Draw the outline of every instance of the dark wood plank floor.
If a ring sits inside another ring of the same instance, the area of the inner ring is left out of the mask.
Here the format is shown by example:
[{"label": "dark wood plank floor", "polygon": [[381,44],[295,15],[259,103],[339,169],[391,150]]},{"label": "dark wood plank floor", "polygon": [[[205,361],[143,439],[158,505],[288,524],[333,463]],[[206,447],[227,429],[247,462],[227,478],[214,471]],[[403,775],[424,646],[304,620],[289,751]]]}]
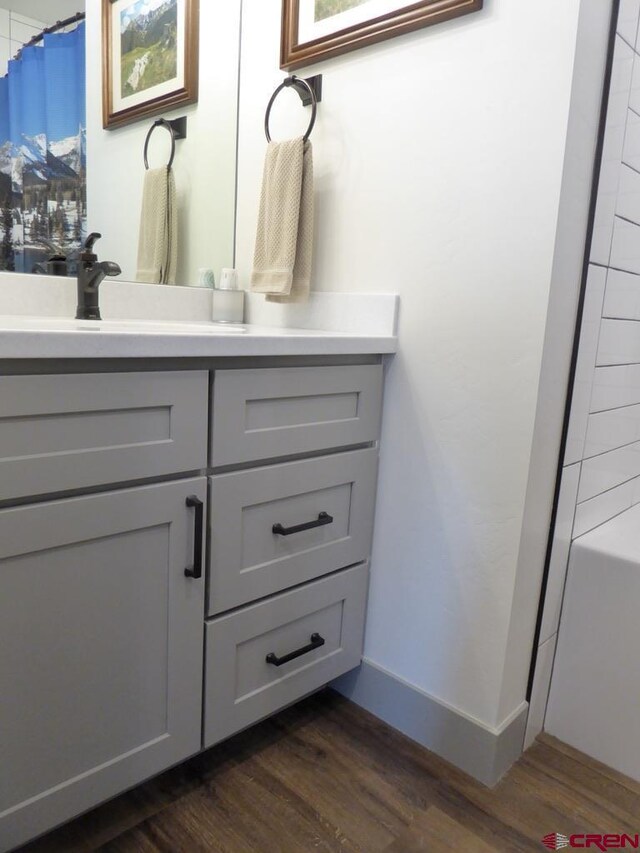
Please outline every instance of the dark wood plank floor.
[{"label": "dark wood plank floor", "polygon": [[540,840],[548,833],[640,833],[640,785],[590,760],[553,739],[543,736],[493,791],[486,788],[332,692],[326,691],[113,801],[23,849],[23,853],[189,853],[252,853],[302,853],[320,851],[407,853],[416,851],[482,853],[544,850]]}]

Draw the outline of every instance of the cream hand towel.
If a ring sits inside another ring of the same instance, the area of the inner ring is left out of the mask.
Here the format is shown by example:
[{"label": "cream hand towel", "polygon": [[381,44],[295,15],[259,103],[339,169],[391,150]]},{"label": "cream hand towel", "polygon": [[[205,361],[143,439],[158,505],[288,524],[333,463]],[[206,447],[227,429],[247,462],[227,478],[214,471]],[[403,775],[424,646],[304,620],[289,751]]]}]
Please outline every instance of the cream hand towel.
[{"label": "cream hand towel", "polygon": [[178,248],[178,229],[175,176],[171,169],[164,167],[157,169],[148,169],[145,174],[139,240],[137,271],[137,281],[146,283],[167,284],[175,284]]},{"label": "cream hand towel", "polygon": [[266,294],[269,301],[285,302],[304,301],[309,295],[313,248],[314,187],[312,145],[300,138],[289,141],[269,144],[266,155],[251,286],[251,292]]}]

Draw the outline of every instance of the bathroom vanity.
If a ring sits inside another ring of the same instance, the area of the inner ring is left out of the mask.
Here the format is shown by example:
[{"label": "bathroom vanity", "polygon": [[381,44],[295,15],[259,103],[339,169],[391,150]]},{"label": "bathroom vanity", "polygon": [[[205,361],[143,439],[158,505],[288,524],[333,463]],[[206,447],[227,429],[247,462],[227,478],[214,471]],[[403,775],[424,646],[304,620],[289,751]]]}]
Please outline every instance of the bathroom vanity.
[{"label": "bathroom vanity", "polygon": [[[166,324],[88,324],[18,319],[0,332],[0,850],[7,851],[239,731],[317,689],[361,662],[374,508],[383,379],[382,354],[395,350],[395,338],[246,328],[217,335],[211,326],[176,328]],[[47,357],[27,358],[28,350]]]}]

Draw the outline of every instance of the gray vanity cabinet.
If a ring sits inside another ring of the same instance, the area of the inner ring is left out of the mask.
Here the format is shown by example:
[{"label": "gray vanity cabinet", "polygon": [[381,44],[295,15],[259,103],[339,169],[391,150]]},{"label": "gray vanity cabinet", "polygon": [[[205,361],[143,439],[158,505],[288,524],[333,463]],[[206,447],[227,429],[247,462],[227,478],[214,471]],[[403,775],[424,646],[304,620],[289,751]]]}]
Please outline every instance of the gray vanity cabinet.
[{"label": "gray vanity cabinet", "polygon": [[286,706],[358,665],[362,654],[378,458],[383,367],[378,363],[273,367],[246,360],[233,370],[227,361],[195,362],[198,369],[142,370],[130,361],[117,373],[0,376],[0,853],[4,853]]},{"label": "gray vanity cabinet", "polygon": [[206,479],[199,478],[0,510],[0,784],[0,850],[5,851],[199,751],[201,743],[204,582],[184,576],[194,557],[194,509],[186,504],[191,495],[206,501]]}]

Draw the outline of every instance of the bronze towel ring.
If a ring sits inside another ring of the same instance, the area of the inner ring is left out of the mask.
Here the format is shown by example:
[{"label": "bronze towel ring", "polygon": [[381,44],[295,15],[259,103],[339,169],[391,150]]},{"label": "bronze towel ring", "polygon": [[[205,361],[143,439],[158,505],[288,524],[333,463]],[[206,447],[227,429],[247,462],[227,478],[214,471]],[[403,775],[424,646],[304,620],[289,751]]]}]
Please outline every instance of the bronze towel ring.
[{"label": "bronze towel ring", "polygon": [[294,87],[300,96],[312,104],[312,113],[309,126],[303,138],[305,143],[308,141],[315,124],[317,113],[317,99],[315,89],[304,79],[293,75],[286,78],[277,88],[271,97],[267,107],[265,118],[265,134],[268,142],[272,141],[270,133],[269,124],[271,110],[277,97],[283,89],[290,87]]},{"label": "bronze towel ring", "polygon": [[145,169],[149,171],[148,152],[149,143],[152,135],[156,128],[163,127],[167,129],[171,136],[172,144],[171,153],[167,169],[171,169],[174,161],[176,146],[176,135],[172,125],[167,119],[158,119],[152,125],[147,135],[144,148],[144,159]]}]

